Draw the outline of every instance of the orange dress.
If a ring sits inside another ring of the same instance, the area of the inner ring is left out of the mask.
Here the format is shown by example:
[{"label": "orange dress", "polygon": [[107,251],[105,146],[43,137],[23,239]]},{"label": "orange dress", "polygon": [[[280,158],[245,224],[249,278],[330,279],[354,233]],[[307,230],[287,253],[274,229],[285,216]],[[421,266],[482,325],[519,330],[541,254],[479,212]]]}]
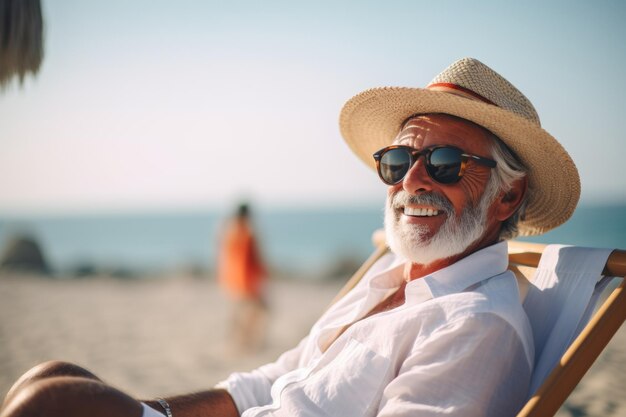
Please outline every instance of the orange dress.
[{"label": "orange dress", "polygon": [[221,285],[235,298],[256,299],[261,298],[263,285],[265,278],[265,269],[259,255],[255,240],[248,222],[234,220],[227,228],[223,239],[218,268],[218,278]]}]

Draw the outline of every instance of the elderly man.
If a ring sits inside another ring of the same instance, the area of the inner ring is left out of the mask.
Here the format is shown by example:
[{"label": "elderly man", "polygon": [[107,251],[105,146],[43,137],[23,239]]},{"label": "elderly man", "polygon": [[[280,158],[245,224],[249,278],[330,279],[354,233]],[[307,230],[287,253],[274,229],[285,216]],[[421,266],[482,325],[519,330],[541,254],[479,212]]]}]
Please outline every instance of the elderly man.
[{"label": "elderly man", "polygon": [[574,164],[556,140],[540,127],[538,116],[528,99],[497,73],[475,59],[465,58],[450,65],[425,88],[384,88],[365,91],[345,103],[340,120],[342,135],[354,152],[379,173],[380,179],[389,186],[385,214],[386,237],[392,253],[379,260],[356,287],[322,316],[300,344],[274,362],[247,373],[235,373],[210,391],[141,403],[105,384],[92,374],[74,365],[58,362],[42,364],[25,374],[8,393],[1,417],[39,415],[43,409],[46,415],[137,416],[387,416],[514,416],[527,397],[534,360],[532,333],[520,301],[515,277],[507,268],[507,239],[519,233],[538,234],[564,223],[571,215],[579,197],[579,178]]}]

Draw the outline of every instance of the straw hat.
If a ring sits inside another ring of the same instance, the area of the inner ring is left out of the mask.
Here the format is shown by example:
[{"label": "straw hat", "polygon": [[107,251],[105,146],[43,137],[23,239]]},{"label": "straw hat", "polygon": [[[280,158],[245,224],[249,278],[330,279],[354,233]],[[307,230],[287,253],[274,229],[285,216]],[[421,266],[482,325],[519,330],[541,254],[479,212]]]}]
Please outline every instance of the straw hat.
[{"label": "straw hat", "polygon": [[575,164],[558,141],[541,127],[538,115],[530,101],[508,81],[478,60],[471,58],[464,58],[454,63],[437,76],[426,88],[381,87],[367,90],[350,99],[344,106],[340,115],[340,128],[342,136],[355,154],[370,167],[376,169],[372,154],[379,149],[390,144],[398,133],[401,125],[410,116],[429,113],[445,113],[466,119],[484,127],[496,135],[514,151],[528,170],[528,204],[524,218],[518,224],[520,235],[537,235],[561,225],[571,216],[578,202],[580,193],[580,180]]}]

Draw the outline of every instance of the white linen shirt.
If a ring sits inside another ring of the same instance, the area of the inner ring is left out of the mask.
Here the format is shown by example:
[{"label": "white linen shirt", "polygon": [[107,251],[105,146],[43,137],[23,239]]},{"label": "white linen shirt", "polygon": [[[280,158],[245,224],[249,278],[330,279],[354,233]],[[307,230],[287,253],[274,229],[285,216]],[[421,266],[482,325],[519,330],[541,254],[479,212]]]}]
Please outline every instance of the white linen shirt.
[{"label": "white linen shirt", "polygon": [[[502,242],[476,252],[450,266],[408,283],[405,289],[406,300],[403,305],[359,320],[401,284],[404,260],[392,254],[386,255],[375,264],[357,286],[324,314],[297,347],[281,355],[278,360],[247,373],[234,373],[217,386],[229,390],[242,417],[265,416],[496,416],[514,416],[527,398],[534,358],[532,331],[521,305],[515,276],[508,270],[507,243]],[[355,322],[322,353],[321,347],[343,327]]]}]

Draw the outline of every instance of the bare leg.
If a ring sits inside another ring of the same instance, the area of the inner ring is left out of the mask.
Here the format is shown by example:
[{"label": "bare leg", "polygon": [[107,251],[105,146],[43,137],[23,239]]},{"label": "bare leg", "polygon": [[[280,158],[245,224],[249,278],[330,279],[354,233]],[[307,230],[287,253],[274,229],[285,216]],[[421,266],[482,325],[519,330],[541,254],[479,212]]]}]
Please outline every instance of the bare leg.
[{"label": "bare leg", "polygon": [[[126,394],[105,384],[97,377],[85,369],[69,363],[54,361],[36,366],[21,377],[10,390],[0,411],[0,417],[141,417],[143,412],[141,404]],[[206,415],[226,417],[235,417],[239,416],[235,403],[227,391],[219,389],[167,398],[175,415],[179,417],[196,417],[200,415]],[[161,412],[160,406],[154,401],[144,401],[150,406]]]},{"label": "bare leg", "polygon": [[79,366],[67,362],[57,361],[50,361],[37,365],[28,371],[18,379],[8,392],[1,407],[5,408],[8,404],[16,395],[20,391],[31,383],[47,378],[65,376],[81,377],[100,381],[100,379],[89,371]]},{"label": "bare leg", "polygon": [[108,386],[90,372],[78,366],[68,363],[55,361],[45,363],[35,367],[22,376],[9,391],[0,412],[0,417],[24,417],[39,416],[62,417],[87,416],[100,417],[117,416],[140,417],[142,413],[141,405],[135,400],[120,391]]},{"label": "bare leg", "polygon": [[242,324],[243,329],[241,342],[244,348],[251,352],[255,352],[261,349],[264,346],[268,312],[264,302],[260,299],[251,299],[246,303],[244,320]]}]

